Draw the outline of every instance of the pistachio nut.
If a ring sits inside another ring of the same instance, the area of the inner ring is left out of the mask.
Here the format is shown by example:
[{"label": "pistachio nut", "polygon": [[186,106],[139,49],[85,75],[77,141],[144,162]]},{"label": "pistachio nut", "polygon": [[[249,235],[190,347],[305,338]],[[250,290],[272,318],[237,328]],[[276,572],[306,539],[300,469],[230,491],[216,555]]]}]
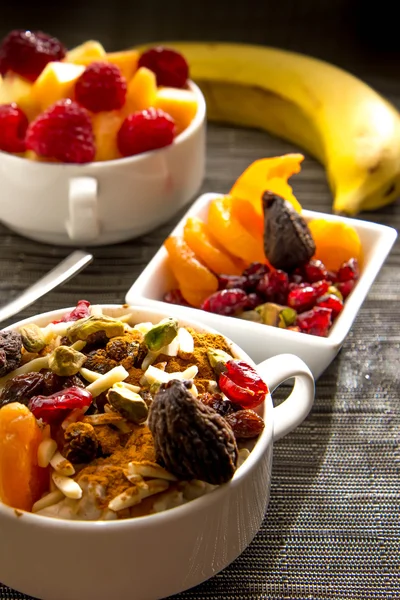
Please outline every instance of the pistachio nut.
[{"label": "pistachio nut", "polygon": [[238,315],[241,319],[250,321],[258,323],[263,323],[260,313],[255,310],[247,310],[249,311],[245,311],[239,315]]},{"label": "pistachio nut", "polygon": [[234,358],[226,352],[222,350],[213,348],[207,348],[207,355],[210,365],[214,371],[218,379],[220,374],[226,370],[225,364]]},{"label": "pistachio nut", "polygon": [[91,316],[75,321],[72,325],[68,327],[66,334],[68,338],[72,343],[78,340],[86,340],[91,335],[99,331],[104,331],[107,337],[110,338],[123,335],[124,331],[124,324],[116,319],[113,318],[106,315],[100,316]]},{"label": "pistachio nut", "polygon": [[76,374],[83,365],[86,360],[86,356],[80,352],[68,346],[60,345],[54,349],[52,353],[49,355],[48,364],[49,368],[56,374],[60,376],[70,376]]},{"label": "pistachio nut", "polygon": [[294,309],[270,302],[258,306],[255,309],[260,315],[264,324],[282,328],[285,328],[295,322],[297,314]]},{"label": "pistachio nut", "polygon": [[146,420],[148,413],[148,408],[146,403],[140,395],[132,391],[120,383],[116,383],[107,391],[107,399],[110,405],[117,411],[127,420],[138,424]]},{"label": "pistachio nut", "polygon": [[165,318],[146,332],[144,336],[144,343],[150,351],[156,352],[165,346],[171,343],[173,339],[177,336],[178,330],[178,321],[173,318]]},{"label": "pistachio nut", "polygon": [[327,294],[335,295],[338,298],[343,302],[343,296],[339,289],[336,286],[332,285],[328,287]]},{"label": "pistachio nut", "polygon": [[23,347],[29,352],[33,352],[36,353],[41,351],[46,345],[45,337],[40,327],[33,323],[24,326],[20,328],[19,332],[21,335]]}]

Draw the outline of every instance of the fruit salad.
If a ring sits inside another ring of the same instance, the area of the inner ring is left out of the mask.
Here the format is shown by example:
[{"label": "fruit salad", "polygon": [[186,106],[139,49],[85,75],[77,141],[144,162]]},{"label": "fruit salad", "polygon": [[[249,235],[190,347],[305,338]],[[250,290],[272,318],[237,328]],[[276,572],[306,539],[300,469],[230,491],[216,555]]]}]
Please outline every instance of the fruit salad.
[{"label": "fruit salad", "polygon": [[74,310],[44,327],[32,323],[21,326],[18,330],[0,332],[0,500],[13,508],[51,517],[79,520],[113,520],[153,514],[181,505],[210,491],[230,480],[246,458],[264,427],[264,421],[256,410],[264,401],[269,388],[251,366],[233,356],[230,346],[222,335],[198,332],[188,327],[181,327],[175,318],[166,318],[157,323],[135,322],[129,312],[116,319],[104,313],[99,307],[81,299]]},{"label": "fruit salad", "polygon": [[185,58],[173,49],[160,47],[150,48],[140,53],[136,49],[108,53],[99,42],[90,40],[70,51],[57,39],[40,31],[13,30],[5,37],[0,46],[0,150],[31,159],[48,162],[81,163],[112,160],[166,147],[191,123],[197,111],[197,98],[189,83],[189,70]]},{"label": "fruit salad", "polygon": [[169,303],[193,307],[206,311],[322,337],[326,337],[358,280],[362,258],[362,247],[357,231],[347,223],[322,219],[304,220],[302,208],[288,183],[289,176],[299,172],[303,156],[297,153],[256,161],[240,176],[227,195],[217,197],[210,202],[207,218],[189,217],[184,224],[183,235],[170,236],[163,242],[168,255],[168,265],[178,285],[165,293],[163,300]]}]

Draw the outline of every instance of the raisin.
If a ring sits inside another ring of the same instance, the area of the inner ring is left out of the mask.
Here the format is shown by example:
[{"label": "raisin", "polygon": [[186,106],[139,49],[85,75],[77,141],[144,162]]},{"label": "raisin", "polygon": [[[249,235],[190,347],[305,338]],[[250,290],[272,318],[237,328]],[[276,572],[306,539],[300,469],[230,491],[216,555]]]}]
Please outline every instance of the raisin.
[{"label": "raisin", "polygon": [[44,380],[44,375],[36,371],[31,373],[21,374],[7,381],[0,395],[0,406],[14,402],[18,402],[22,404],[27,405],[30,398],[35,395],[42,393]]},{"label": "raisin", "polygon": [[140,351],[140,342],[133,340],[127,340],[121,337],[112,338],[107,344],[106,349],[107,357],[118,362],[120,362],[125,358],[129,356],[136,358]]},{"label": "raisin", "polygon": [[50,370],[42,371],[43,376],[42,395],[48,396],[69,387],[79,387],[84,388],[85,384],[82,379],[78,375],[66,376],[65,377],[57,375]]},{"label": "raisin", "polygon": [[199,395],[198,399],[202,401],[205,405],[209,406],[215,410],[219,414],[224,417],[232,412],[241,408],[236,405],[229,400],[223,398],[222,394],[206,392]]},{"label": "raisin", "polygon": [[157,459],[172,473],[181,479],[196,479],[217,485],[227,482],[232,478],[236,469],[238,450],[233,432],[224,419],[212,408],[206,405],[192,395],[187,388],[192,383],[176,380],[172,380],[162,385],[156,394],[149,415],[149,427],[153,436]]},{"label": "raisin", "polygon": [[250,439],[258,436],[263,431],[265,424],[262,418],[257,413],[250,409],[246,409],[228,414],[225,418],[228,423],[231,427],[235,435],[236,439]]},{"label": "raisin", "polygon": [[141,389],[139,393],[139,394],[145,402],[148,408],[150,407],[153,401],[153,396],[150,391],[142,389]]},{"label": "raisin", "polygon": [[117,365],[117,362],[107,357],[107,354],[105,349],[92,350],[92,351],[88,353],[86,362],[85,363],[85,368],[97,372],[101,374],[105,374]]},{"label": "raisin", "polygon": [[21,360],[22,336],[17,331],[0,331],[0,377],[1,377],[14,370],[20,366]]},{"label": "raisin", "polygon": [[89,463],[97,456],[99,448],[99,444],[95,430],[91,424],[79,422],[69,424],[65,432],[65,443],[62,454],[68,460],[75,464]]},{"label": "raisin", "polygon": [[266,191],[263,195],[262,200],[265,220],[264,243],[265,254],[271,265],[278,269],[289,271],[306,263],[310,260],[315,253],[315,244],[310,231],[304,218],[295,211],[291,204],[281,197]]}]

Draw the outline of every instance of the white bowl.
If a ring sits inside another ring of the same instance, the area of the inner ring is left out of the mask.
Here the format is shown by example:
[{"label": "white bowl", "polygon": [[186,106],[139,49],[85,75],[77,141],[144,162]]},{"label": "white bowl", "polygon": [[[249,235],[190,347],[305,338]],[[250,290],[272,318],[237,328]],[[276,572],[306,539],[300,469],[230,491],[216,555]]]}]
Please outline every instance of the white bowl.
[{"label": "white bowl", "polygon": [[[345,302],[344,308],[326,338],[295,332],[239,319],[210,313],[199,309],[172,305],[162,301],[164,293],[177,285],[167,263],[167,250],[162,246],[126,294],[126,303],[167,310],[171,313],[195,319],[205,325],[216,328],[239,345],[257,363],[278,353],[287,352],[295,354],[304,360],[311,370],[315,378],[319,377],[337,355],[372,284],[396,239],[397,233],[393,228],[359,220],[304,210],[301,214],[308,220],[317,218],[348,223],[356,229],[361,240],[364,256],[362,271],[356,286]],[[197,216],[207,220],[209,202],[221,194],[210,193],[200,196],[183,217],[170,235],[182,235],[185,222],[189,216]]]},{"label": "white bowl", "polygon": [[205,168],[205,120],[206,110],[204,97],[196,84],[189,83],[198,100],[198,111],[190,125],[168,147],[126,158],[80,165],[38,162],[0,151],[0,220],[11,229],[24,236],[45,243],[70,246],[83,245],[104,245],[119,242],[139,236],[155,228],[169,219],[190,201],[198,191],[203,180]]},{"label": "white bowl", "polygon": [[[308,367],[296,356],[283,355],[274,357],[257,367],[271,391],[288,378],[296,377],[294,389],[289,397],[275,409],[269,393],[259,409],[266,425],[252,452],[230,482],[201,497],[186,504],[155,515],[117,521],[89,522],[60,520],[16,510],[0,503],[0,581],[24,593],[46,600],[156,600],[188,589],[211,577],[229,564],[246,548],[257,532],[262,522],[269,498],[273,441],[296,427],[308,414],[314,398],[314,382]],[[145,308],[107,305],[103,307],[105,313],[116,317],[131,311],[135,322],[148,321],[157,322],[170,313]],[[31,321],[41,326],[61,317],[70,308],[38,315],[15,324],[7,329],[15,329]],[[199,331],[214,331],[186,317],[180,321],[182,325],[190,325]],[[251,359],[232,342],[233,354],[250,363]]]}]

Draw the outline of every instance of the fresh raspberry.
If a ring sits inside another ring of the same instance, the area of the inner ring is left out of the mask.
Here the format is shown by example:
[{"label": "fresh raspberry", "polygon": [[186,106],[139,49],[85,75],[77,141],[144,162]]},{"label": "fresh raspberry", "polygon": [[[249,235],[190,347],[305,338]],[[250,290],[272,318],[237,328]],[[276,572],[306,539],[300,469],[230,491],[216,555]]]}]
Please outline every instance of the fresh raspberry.
[{"label": "fresh raspberry", "polygon": [[36,118],[28,127],[26,139],[26,146],[42,157],[53,158],[66,163],[85,163],[90,162],[94,159],[95,153],[94,137],[90,118],[86,110],[71,100],[65,99],[54,104]]},{"label": "fresh raspberry", "polygon": [[90,64],[76,82],[75,89],[75,100],[87,109],[93,112],[109,111],[119,109],[124,105],[126,96],[127,88],[126,80],[117,66],[113,64],[99,61]]},{"label": "fresh raspberry", "polygon": [[126,117],[119,130],[117,137],[118,146],[120,153],[124,156],[130,156],[164,147],[169,145],[173,142],[175,129],[174,121],[171,116],[159,109],[151,108],[134,113]]},{"label": "fresh raspberry", "polygon": [[40,31],[18,30],[13,30],[4,38],[0,47],[0,72],[3,76],[8,71],[12,71],[31,81],[35,81],[49,61],[60,61],[66,56],[66,49],[59,40]]},{"label": "fresh raspberry", "polygon": [[172,49],[161,47],[152,48],[144,52],[140,57],[138,63],[138,67],[146,67],[155,73],[158,86],[163,86],[181,88],[186,86],[189,75],[189,67],[184,57],[178,52]]},{"label": "fresh raspberry", "polygon": [[25,151],[25,137],[28,126],[28,120],[24,112],[14,103],[8,104],[0,105],[0,150],[16,153],[23,152]]}]

